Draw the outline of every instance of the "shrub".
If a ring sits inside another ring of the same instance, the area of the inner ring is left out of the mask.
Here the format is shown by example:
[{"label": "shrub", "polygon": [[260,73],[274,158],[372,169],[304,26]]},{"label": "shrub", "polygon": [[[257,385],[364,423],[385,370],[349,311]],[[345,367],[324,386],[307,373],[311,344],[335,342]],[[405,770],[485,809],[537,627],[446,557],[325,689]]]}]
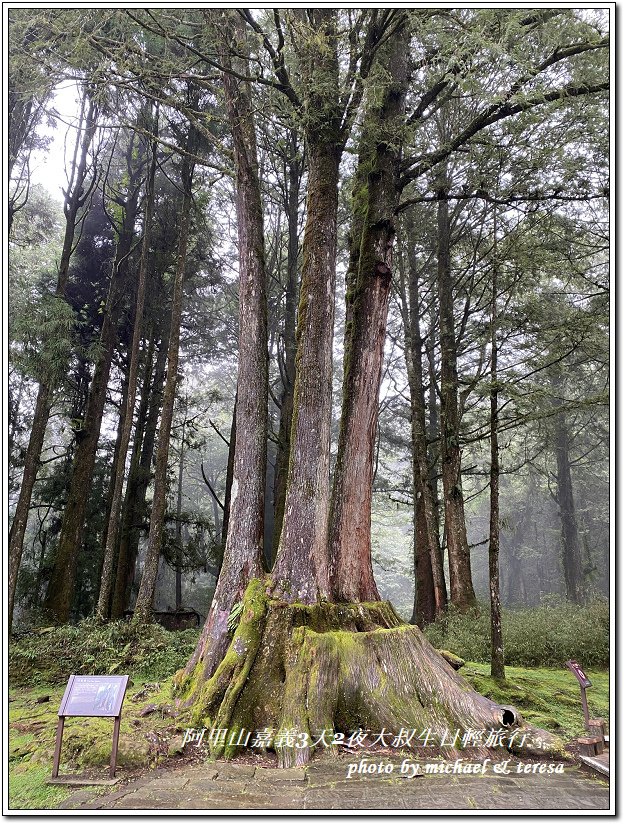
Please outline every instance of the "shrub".
[{"label": "shrub", "polygon": [[101,625],[93,619],[87,619],[75,625],[38,629],[24,635],[9,646],[9,676],[12,683],[22,685],[39,682],[64,683],[72,673],[86,673],[90,674],[129,673],[140,679],[159,680],[167,678],[186,663],[193,651],[198,637],[198,630],[192,629],[172,633],[158,624],[135,626],[125,620]]},{"label": "shrub", "polygon": [[[544,666],[561,666],[569,659],[575,659],[586,667],[607,666],[609,661],[609,609],[607,601],[597,601],[584,607],[553,600],[537,607],[519,610],[504,610],[502,621],[506,663],[511,666],[531,667]],[[434,647],[447,649],[469,661],[488,662],[490,658],[489,606],[482,605],[478,612],[462,614],[451,608],[446,616],[427,628],[425,634]]]}]

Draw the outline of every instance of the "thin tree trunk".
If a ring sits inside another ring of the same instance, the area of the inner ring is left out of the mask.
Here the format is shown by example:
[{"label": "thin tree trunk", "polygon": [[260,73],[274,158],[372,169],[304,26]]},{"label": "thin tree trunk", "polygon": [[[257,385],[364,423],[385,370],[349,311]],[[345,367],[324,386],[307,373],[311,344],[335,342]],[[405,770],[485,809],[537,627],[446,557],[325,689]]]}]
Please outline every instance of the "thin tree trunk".
[{"label": "thin tree trunk", "polygon": [[182,605],[182,525],[181,521],[182,511],[182,503],[183,481],[185,449],[185,440],[186,418],[182,425],[179,466],[178,469],[177,490],[176,513],[175,542],[176,542],[175,563],[175,611],[181,609]]},{"label": "thin tree trunk", "polygon": [[[371,512],[374,454],[378,417],[379,391],[383,366],[386,326],[392,274],[396,208],[399,195],[398,181],[401,150],[399,124],[404,114],[408,80],[408,32],[405,23],[382,48],[379,58],[380,82],[375,84],[365,110],[353,212],[361,212],[361,234],[356,224],[352,238],[357,250],[357,277],[354,284],[349,284],[351,313],[346,326],[342,415],[332,493],[329,531],[331,552],[330,577],[333,597],[346,601],[367,601],[380,600],[373,574],[371,554]],[[383,93],[377,87],[382,83]]]},{"label": "thin tree trunk", "polygon": [[[36,479],[53,397],[55,381],[53,376],[47,376],[40,381],[36,400],[32,426],[25,458],[23,476],[9,537],[8,587],[9,591],[8,606],[9,628],[11,632],[16,587],[33,490]],[[85,203],[91,187],[86,185],[88,170],[88,156],[97,126],[97,106],[89,96],[83,97],[79,126],[81,131],[77,137],[71,174],[64,206],[66,224],[63,244],[59,265],[55,295],[60,299],[64,298],[68,277],[70,260],[74,250],[75,229],[79,211]]]},{"label": "thin tree trunk", "polygon": [[[557,465],[557,501],[562,528],[563,568],[566,594],[566,598],[574,603],[583,603],[584,599],[581,552],[571,473],[569,436],[565,412],[561,411],[554,418],[555,435],[554,446]],[[563,376],[559,373],[551,378],[554,395],[554,405],[559,407],[563,404],[561,394],[563,386]]]},{"label": "thin tree trunk", "polygon": [[[182,179],[183,195],[180,212],[178,248],[171,309],[171,322],[167,358],[167,374],[164,388],[161,419],[157,442],[152,511],[144,568],[133,617],[134,623],[150,623],[152,616],[152,608],[159,562],[166,505],[167,485],[167,470],[170,436],[178,375],[179,348],[183,293],[183,286],[190,226],[192,199],[192,183],[194,164],[186,154],[182,162]],[[194,127],[190,126],[186,150],[193,152],[196,141]]]},{"label": "thin tree trunk", "polygon": [[282,376],[283,388],[280,400],[280,419],[274,483],[274,518],[273,543],[271,551],[271,561],[275,560],[279,543],[283,522],[290,451],[290,439],[292,420],[295,377],[296,337],[296,321],[298,254],[299,250],[298,229],[298,210],[301,175],[300,163],[297,157],[297,149],[296,134],[293,129],[290,136],[291,157],[289,161],[289,176],[286,209],[288,226],[287,275],[285,299],[284,330],[283,334],[284,350]]},{"label": "thin tree trunk", "polygon": [[126,490],[111,610],[111,618],[115,620],[121,618],[129,605],[130,590],[133,580],[141,526],[146,516],[146,494],[151,476],[151,465],[162,398],[162,390],[165,376],[168,342],[168,328],[163,334],[155,365],[153,366],[154,340],[150,341],[146,358],[144,381],[135,430],[133,451]]},{"label": "thin tree trunk", "polygon": [[[401,277],[400,284],[405,344],[405,356],[410,394],[410,404],[413,510],[414,595],[414,600],[411,622],[422,628],[436,619],[436,594],[434,583],[430,546],[435,537],[428,534],[425,506],[425,496],[431,494],[426,477],[424,483],[420,469],[423,461],[424,401],[424,394],[422,384],[422,358],[418,312],[419,307],[409,303],[406,294],[404,269],[401,255],[399,266]],[[424,441],[425,466],[428,468],[425,436]],[[415,346],[413,336],[416,331],[418,335],[419,345]],[[420,385],[418,381],[418,370],[420,366]]]},{"label": "thin tree trunk", "polygon": [[[111,513],[117,477],[119,469],[120,456],[122,448],[123,434],[124,428],[126,423],[127,413],[126,405],[128,396],[129,384],[129,370],[124,370],[122,382],[122,388],[117,429],[107,495],[103,530],[102,537],[102,546],[106,548]],[[105,559],[103,559],[103,566],[105,563]]]},{"label": "thin tree trunk", "polygon": [[450,226],[446,179],[442,173],[442,182],[438,190],[437,224],[438,228],[438,290],[440,325],[441,376],[441,444],[445,523],[449,563],[451,603],[462,611],[476,605],[476,600],[472,580],[470,553],[468,544],[465,520],[461,473],[460,424],[458,401],[457,357],[454,324],[453,288],[450,253]]},{"label": "thin tree trunk", "polygon": [[[147,182],[146,199],[141,256],[138,273],[133,332],[129,363],[127,396],[124,401],[120,448],[114,470],[114,486],[104,548],[104,556],[99,595],[96,613],[100,620],[106,620],[110,615],[110,604],[113,585],[113,567],[118,539],[126,461],[132,429],[140,358],[140,347],[148,265],[149,261],[154,203],[154,184],[157,160],[157,148],[155,140],[152,145],[152,158]],[[156,134],[158,112],[156,112],[153,127]]]},{"label": "thin tree trunk", "polygon": [[500,473],[498,435],[498,382],[497,371],[498,353],[497,330],[497,300],[498,278],[497,242],[496,238],[497,224],[495,211],[494,216],[494,256],[492,276],[491,333],[491,373],[490,396],[490,449],[491,453],[490,472],[490,518],[488,559],[489,563],[490,614],[491,634],[491,677],[497,679],[505,679],[505,674],[501,611],[499,559],[500,544],[499,505],[499,479]]},{"label": "thin tree trunk", "polygon": [[128,271],[128,259],[131,252],[139,203],[141,171],[130,150],[127,155],[130,175],[122,228],[119,237],[99,342],[98,355],[91,384],[82,428],[77,433],[77,446],[71,475],[70,486],[53,570],[48,586],[44,607],[51,620],[57,623],[65,623],[69,618],[73,597],[77,559],[81,549],[87,504],[90,491],[114,350],[117,343],[117,327],[122,309],[122,299]]},{"label": "thin tree trunk", "polygon": [[404,314],[405,356],[410,390],[414,519],[415,596],[412,622],[422,626],[433,621],[445,611],[447,606],[447,592],[439,540],[438,523],[435,508],[435,493],[432,484],[432,468],[430,464],[427,440],[426,413],[422,361],[423,344],[420,326],[420,301],[418,291],[418,272],[412,228],[408,225],[407,237],[408,249],[407,253],[409,277],[407,288],[401,271],[401,289],[403,296]]}]

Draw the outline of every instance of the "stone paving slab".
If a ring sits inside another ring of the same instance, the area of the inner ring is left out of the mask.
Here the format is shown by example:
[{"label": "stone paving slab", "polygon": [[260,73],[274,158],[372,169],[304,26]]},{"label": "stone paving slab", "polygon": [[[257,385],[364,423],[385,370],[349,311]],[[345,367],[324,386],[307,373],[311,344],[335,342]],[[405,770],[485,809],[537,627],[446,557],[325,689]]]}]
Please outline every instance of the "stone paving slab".
[{"label": "stone paving slab", "polygon": [[[609,788],[605,781],[591,777],[575,766],[566,766],[564,774],[456,775],[428,775],[408,779],[397,774],[385,776],[355,775],[347,780],[347,763],[330,759],[314,762],[306,767],[281,770],[222,762],[178,768],[160,768],[108,794],[95,797],[83,790],[75,793],[61,805],[62,809],[115,811],[145,809],[188,810],[217,810],[221,809],[262,810],[378,809],[393,810],[476,810],[513,809],[607,810],[609,806]],[[401,762],[397,760],[395,768],[397,772]]]}]

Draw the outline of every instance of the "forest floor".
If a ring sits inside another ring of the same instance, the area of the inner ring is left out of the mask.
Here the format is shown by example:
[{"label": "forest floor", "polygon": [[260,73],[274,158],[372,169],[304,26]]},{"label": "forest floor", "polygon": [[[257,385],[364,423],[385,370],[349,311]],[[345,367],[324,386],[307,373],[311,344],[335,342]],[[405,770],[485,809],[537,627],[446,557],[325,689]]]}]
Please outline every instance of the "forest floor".
[{"label": "forest floor", "polygon": [[[405,778],[399,770],[405,756],[391,751],[364,753],[369,763],[393,763],[392,773],[381,776],[349,770],[348,764],[359,764],[363,755],[344,753],[339,757],[315,756],[306,770],[274,770],[275,757],[248,755],[231,762],[208,762],[205,753],[190,745],[183,746],[183,731],[174,715],[168,680],[149,685],[137,679],[129,688],[123,708],[118,763],[119,784],[112,786],[77,790],[45,783],[50,778],[58,709],[65,685],[10,686],[9,697],[9,803],[11,809],[138,809],[148,802],[150,809],[263,809],[336,809],[340,808],[373,809],[464,809],[544,808],[545,804],[562,809],[602,809],[608,807],[608,785],[582,771],[573,762],[565,765],[563,774],[520,774],[512,764],[510,774],[495,774],[491,765],[485,775],[457,774]],[[528,722],[560,734],[567,742],[583,730],[578,686],[568,670],[508,668],[505,685],[490,681],[487,665],[468,663],[461,671],[477,690],[500,702],[515,705]],[[112,719],[69,718],[66,725],[61,756],[61,773],[106,778],[112,738]],[[608,721],[608,671],[593,670],[588,673],[594,685],[588,692],[590,712]],[[475,761],[465,754],[464,761]]]}]

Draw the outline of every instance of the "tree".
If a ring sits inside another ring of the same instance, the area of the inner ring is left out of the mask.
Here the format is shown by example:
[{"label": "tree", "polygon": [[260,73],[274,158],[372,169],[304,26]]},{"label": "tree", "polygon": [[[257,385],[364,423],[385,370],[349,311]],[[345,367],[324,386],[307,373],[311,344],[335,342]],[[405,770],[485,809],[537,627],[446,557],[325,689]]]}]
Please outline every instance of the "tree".
[{"label": "tree", "polygon": [[[64,209],[66,225],[59,266],[53,306],[61,308],[67,286],[71,256],[74,250],[74,239],[80,212],[87,202],[96,181],[95,168],[89,163],[89,152],[97,129],[98,103],[94,90],[86,86],[83,91],[79,128],[65,199]],[[31,500],[50,411],[54,387],[64,369],[64,364],[56,362],[53,369],[41,374],[19,496],[10,530],[9,541],[9,625],[11,626],[17,580]]]},{"label": "tree", "polygon": [[[218,196],[210,199],[222,224],[230,222],[229,167],[236,169],[237,254],[223,242],[222,256],[233,271],[222,290],[230,307],[238,284],[239,331],[237,396],[229,444],[229,469],[223,505],[225,546],[215,597],[194,654],[174,681],[193,724],[230,729],[230,738],[214,746],[215,754],[236,752],[245,729],[272,727],[282,732],[295,728],[319,739],[327,729],[422,727],[437,723],[462,730],[524,724],[517,712],[475,694],[426,641],[418,626],[404,625],[390,603],[380,600],[371,554],[371,498],[381,454],[379,387],[386,421],[401,402],[388,399],[385,384],[397,383],[397,323],[390,325],[390,367],[383,371],[394,266],[397,215],[403,214],[406,270],[399,273],[410,398],[415,547],[430,618],[445,608],[445,584],[436,509],[436,474],[441,471],[452,602],[464,610],[475,602],[467,517],[472,496],[485,496],[482,478],[491,476],[493,550],[497,535],[498,436],[542,419],[525,413],[504,377],[517,367],[508,340],[521,339],[536,361],[536,335],[521,321],[508,335],[510,319],[496,301],[519,300],[506,281],[513,264],[501,265],[491,291],[491,205],[501,206],[501,223],[513,224],[515,203],[528,210],[560,194],[531,189],[540,173],[529,165],[549,153],[529,151],[534,131],[559,135],[607,86],[602,75],[606,40],[593,15],[503,9],[326,9],[190,11],[180,21],[163,10],[106,12],[81,40],[111,66],[108,84],[146,106],[159,105],[167,126],[159,135],[119,117],[120,133],[157,141],[161,154],[178,153],[183,197],[175,198],[175,265],[161,269],[173,282],[173,299],[165,320],[146,314],[142,383],[120,545],[114,612],[124,602],[145,506],[160,401],[159,386],[164,386],[147,550],[134,621],[150,621],[167,515],[168,460],[180,366],[185,354],[181,330],[191,223],[209,200],[195,167],[205,166]],[[274,165],[287,159],[290,194],[307,189],[298,306],[295,324],[297,199],[288,202],[287,347],[283,360],[283,414],[280,462],[288,464],[279,542],[271,575],[264,573],[263,523],[267,483],[268,352],[274,353],[277,322],[266,306],[273,297],[265,282],[279,267],[264,256],[265,211],[277,227]],[[331,477],[333,359],[337,260],[347,257],[343,382],[335,472]],[[581,197],[580,157],[572,165],[552,162],[552,177]],[[85,418],[93,420],[91,397],[119,383],[119,370],[105,375],[101,368],[95,375]],[[265,137],[283,129],[304,142],[291,153]],[[307,761],[311,740],[302,749],[278,748],[280,764]],[[402,420],[386,427],[386,442],[409,438]],[[119,505],[122,468],[110,482],[111,515]],[[119,465],[129,445],[125,420],[118,416]],[[509,155],[509,167],[496,178],[496,145]],[[188,335],[188,349],[200,349],[207,332]],[[423,216],[425,243],[415,242],[412,228]],[[490,437],[490,462],[467,460],[484,449]],[[64,521],[76,506],[75,471]],[[512,148],[521,140],[524,151],[518,174]],[[156,201],[153,221],[162,221],[168,205]],[[408,453],[401,456],[399,473],[409,479]],[[128,392],[137,394],[138,361],[135,366]],[[417,589],[416,620],[426,620]],[[184,531],[178,505],[178,555]],[[132,493],[140,490],[140,507],[133,512]],[[106,571],[115,554],[111,532]],[[131,318],[119,318],[127,339]]]},{"label": "tree", "polygon": [[[430,702],[454,725],[476,720],[487,725],[508,721],[501,708],[468,690],[414,627],[404,627],[388,603],[364,603],[362,597],[377,597],[365,543],[354,564],[331,553],[327,532],[326,484],[329,454],[328,403],[332,392],[326,377],[331,360],[338,170],[340,135],[336,13],[331,11],[309,10],[291,15],[291,28],[302,78],[308,177],[307,219],[303,245],[303,266],[297,336],[297,368],[290,465],[283,528],[276,562],[270,580],[251,579],[244,596],[223,618],[224,630],[235,631],[226,653],[223,632],[216,646],[210,616],[195,654],[176,678],[178,692],[192,709],[193,722],[205,722],[234,731],[228,742],[214,744],[215,754],[236,752],[236,734],[256,725],[318,733],[322,729],[347,728],[350,717],[378,727],[401,723],[419,727],[432,712]],[[378,327],[385,328],[395,207],[396,151],[383,140],[376,145],[368,184],[379,185],[378,199],[371,195],[364,218],[353,221],[362,230],[356,283],[359,288],[347,334],[347,352],[354,354],[345,371],[345,387],[360,380],[372,386],[354,403],[346,396],[342,430],[342,472],[353,472],[348,460],[350,417],[365,407],[375,409],[380,377],[383,333],[369,341],[355,321],[359,311],[365,319],[372,307]],[[393,72],[386,104],[392,114],[400,115],[403,96],[391,82],[405,80],[400,33],[407,22],[401,13],[373,13],[367,20],[366,42],[381,50],[385,34]],[[247,21],[263,40],[281,84],[292,93],[281,50],[284,43],[279,15],[274,16],[279,45],[277,51],[257,20],[244,12]],[[311,749],[307,745],[298,751],[278,747],[280,764],[304,763]],[[369,502],[371,491],[339,487],[336,514],[350,495]],[[368,477],[374,453],[367,433],[367,445],[353,451]],[[418,689],[405,691],[403,687],[410,662],[418,668]],[[440,257],[444,276],[448,269],[448,244],[443,237]],[[344,529],[334,527],[333,535],[344,540]],[[447,230],[440,205],[441,234]],[[383,104],[368,111],[384,114]],[[378,693],[368,685],[384,683]]]},{"label": "tree", "polygon": [[[117,451],[114,467],[114,480],[107,529],[97,614],[101,620],[108,618],[110,611],[110,603],[113,580],[113,568],[121,511],[123,486],[127,453],[130,441],[137,388],[143,315],[154,206],[154,189],[157,159],[157,148],[154,141],[151,148],[151,161],[147,179],[141,257],[139,266],[134,317],[134,324],[128,369],[127,390],[120,419],[124,423],[120,428],[119,447]],[[151,129],[157,134],[157,119],[158,115],[156,111]]]},{"label": "tree", "polygon": [[491,332],[490,444],[490,521],[488,554],[489,568],[491,627],[491,677],[503,680],[505,676],[500,595],[499,554],[500,550],[499,495],[499,478],[500,474],[498,432],[498,325],[498,292],[497,223],[495,210],[493,225],[493,253],[495,258],[493,262],[492,281],[491,315],[490,322]]},{"label": "tree", "polygon": [[[425,269],[430,259],[419,268],[416,251],[416,239],[412,220],[406,221],[407,273],[403,253],[399,249],[399,288],[405,345],[405,354],[410,400],[412,472],[412,487],[414,514],[414,556],[415,586],[412,622],[421,627],[441,616],[447,608],[447,592],[440,543],[436,504],[435,482],[432,476],[433,464],[430,460],[423,369],[423,337],[421,333],[421,302],[419,298],[419,269]],[[433,397],[430,402],[430,410],[436,410],[435,379],[431,374],[430,379]]]},{"label": "tree", "polygon": [[[236,203],[239,250],[239,368],[235,409],[235,433],[227,534],[221,571],[207,620],[189,666],[199,666],[211,674],[227,648],[228,617],[235,602],[241,598],[249,579],[262,575],[262,561],[268,386],[266,281],[263,220],[258,173],[256,139],[250,90],[246,83],[233,76],[234,66],[239,74],[247,74],[248,50],[245,27],[235,14],[233,21],[225,18],[220,47],[224,60],[223,89],[232,135],[236,165]],[[227,50],[233,36],[238,46],[239,60],[233,64]]]},{"label": "tree", "polygon": [[44,606],[52,621],[59,623],[67,621],[71,611],[74,590],[76,563],[80,552],[91,478],[94,467],[113,356],[118,339],[118,326],[123,308],[123,295],[129,279],[130,258],[135,239],[135,226],[139,210],[144,160],[137,134],[131,134],[125,148],[125,171],[128,177],[124,192],[114,194],[121,209],[121,219],[117,227],[118,235],[115,258],[106,304],[103,310],[103,320],[93,377],[91,381],[85,414],[79,430],[68,498],[52,574],[48,586]]},{"label": "tree", "polygon": [[162,407],[156,454],[153,501],[148,542],[143,573],[132,620],[137,623],[146,623],[151,619],[152,607],[159,561],[166,504],[167,482],[167,468],[170,435],[178,376],[179,345],[184,281],[191,218],[193,173],[195,164],[192,158],[197,148],[198,135],[194,127],[190,125],[185,145],[186,152],[182,160],[181,171],[182,199],[181,198],[177,257],[173,288],[167,357],[167,370],[163,393]]}]

